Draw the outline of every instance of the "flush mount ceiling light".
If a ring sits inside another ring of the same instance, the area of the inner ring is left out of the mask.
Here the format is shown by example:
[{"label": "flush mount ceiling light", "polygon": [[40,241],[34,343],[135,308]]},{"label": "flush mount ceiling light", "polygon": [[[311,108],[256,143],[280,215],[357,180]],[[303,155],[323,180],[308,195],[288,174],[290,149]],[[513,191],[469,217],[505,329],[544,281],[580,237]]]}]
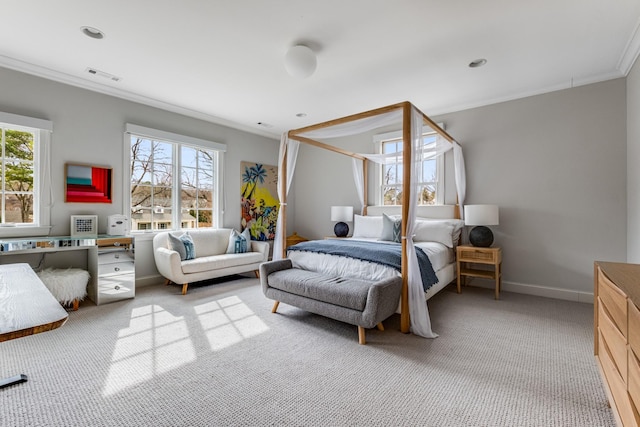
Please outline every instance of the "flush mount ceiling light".
[{"label": "flush mount ceiling light", "polygon": [[304,45],[297,45],[290,48],[285,55],[284,62],[285,67],[289,75],[299,78],[305,78],[311,76],[315,71],[317,64],[316,56],[312,49]]},{"label": "flush mount ceiling light", "polygon": [[307,114],[302,112],[301,113],[297,113],[296,116],[296,117],[301,118],[303,118],[307,116]]},{"label": "flush mount ceiling light", "polygon": [[487,62],[487,60],[482,58],[481,59],[477,59],[473,61],[470,62],[468,66],[471,68],[476,68],[484,66]]},{"label": "flush mount ceiling light", "polygon": [[83,26],[82,28],[81,26],[81,31],[87,36],[96,39],[100,39],[104,38],[105,34],[100,30],[96,28],[88,26]]}]

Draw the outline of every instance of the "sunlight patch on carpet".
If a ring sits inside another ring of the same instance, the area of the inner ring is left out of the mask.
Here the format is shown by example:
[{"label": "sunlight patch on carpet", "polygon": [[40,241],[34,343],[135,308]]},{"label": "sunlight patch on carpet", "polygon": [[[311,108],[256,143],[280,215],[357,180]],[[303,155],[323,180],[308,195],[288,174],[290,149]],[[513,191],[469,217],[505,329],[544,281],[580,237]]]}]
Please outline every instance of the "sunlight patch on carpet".
[{"label": "sunlight patch on carpet", "polygon": [[183,317],[176,317],[158,305],[149,305],[132,310],[131,319],[128,327],[118,331],[118,339],[115,345],[109,370],[103,391],[103,396],[109,396],[132,386],[151,379],[156,375],[162,374],[195,360],[196,356],[194,347],[190,337],[186,322]]},{"label": "sunlight patch on carpet", "polygon": [[265,323],[237,296],[234,296],[202,304],[194,307],[196,313],[209,342],[212,351],[217,351],[228,347],[238,343],[248,338],[261,334],[269,329]]}]

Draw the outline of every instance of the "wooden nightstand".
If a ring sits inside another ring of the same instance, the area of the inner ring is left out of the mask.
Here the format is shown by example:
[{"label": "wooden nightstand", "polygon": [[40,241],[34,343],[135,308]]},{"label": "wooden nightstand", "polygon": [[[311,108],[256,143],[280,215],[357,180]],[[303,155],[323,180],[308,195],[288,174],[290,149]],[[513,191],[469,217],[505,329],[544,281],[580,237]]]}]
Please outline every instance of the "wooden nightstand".
[{"label": "wooden nightstand", "polygon": [[[495,299],[499,299],[499,295],[501,284],[501,267],[502,257],[501,248],[497,247],[476,247],[468,245],[459,245],[457,248],[457,292],[461,293],[461,285],[465,276],[482,278],[495,280]],[[476,265],[483,265],[492,266],[492,269],[479,269]],[[476,268],[471,268],[472,263]]]}]

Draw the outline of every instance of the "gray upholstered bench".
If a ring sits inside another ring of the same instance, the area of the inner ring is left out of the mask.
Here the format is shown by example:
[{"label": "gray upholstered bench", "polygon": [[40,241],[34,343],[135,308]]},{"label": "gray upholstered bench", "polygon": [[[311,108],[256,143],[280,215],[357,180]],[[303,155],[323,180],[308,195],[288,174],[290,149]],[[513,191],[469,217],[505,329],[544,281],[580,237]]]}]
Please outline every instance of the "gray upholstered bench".
[{"label": "gray upholstered bench", "polygon": [[382,322],[395,312],[399,301],[402,284],[400,276],[375,282],[349,278],[331,277],[315,272],[293,268],[290,259],[262,263],[260,267],[260,279],[264,295],[268,298],[276,300],[271,312],[276,313],[280,301],[310,312],[358,326],[359,344],[365,344],[365,328],[377,327],[383,331]]}]

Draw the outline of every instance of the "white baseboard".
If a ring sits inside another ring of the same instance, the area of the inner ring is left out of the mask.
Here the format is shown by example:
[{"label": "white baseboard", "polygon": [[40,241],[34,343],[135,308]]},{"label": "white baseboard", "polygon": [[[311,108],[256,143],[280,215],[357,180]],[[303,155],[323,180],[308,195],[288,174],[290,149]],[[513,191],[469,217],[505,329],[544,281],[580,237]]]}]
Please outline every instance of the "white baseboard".
[{"label": "white baseboard", "polygon": [[154,285],[159,285],[164,284],[166,279],[163,276],[159,275],[153,275],[149,276],[141,277],[136,277],[136,288]]},{"label": "white baseboard", "polygon": [[[594,296],[592,292],[586,292],[548,287],[537,285],[519,283],[515,282],[503,281],[501,291],[511,292],[539,296],[557,299],[593,304],[593,300]],[[481,279],[475,279],[471,281],[467,279],[470,285],[490,289],[495,289],[495,282]]]}]

